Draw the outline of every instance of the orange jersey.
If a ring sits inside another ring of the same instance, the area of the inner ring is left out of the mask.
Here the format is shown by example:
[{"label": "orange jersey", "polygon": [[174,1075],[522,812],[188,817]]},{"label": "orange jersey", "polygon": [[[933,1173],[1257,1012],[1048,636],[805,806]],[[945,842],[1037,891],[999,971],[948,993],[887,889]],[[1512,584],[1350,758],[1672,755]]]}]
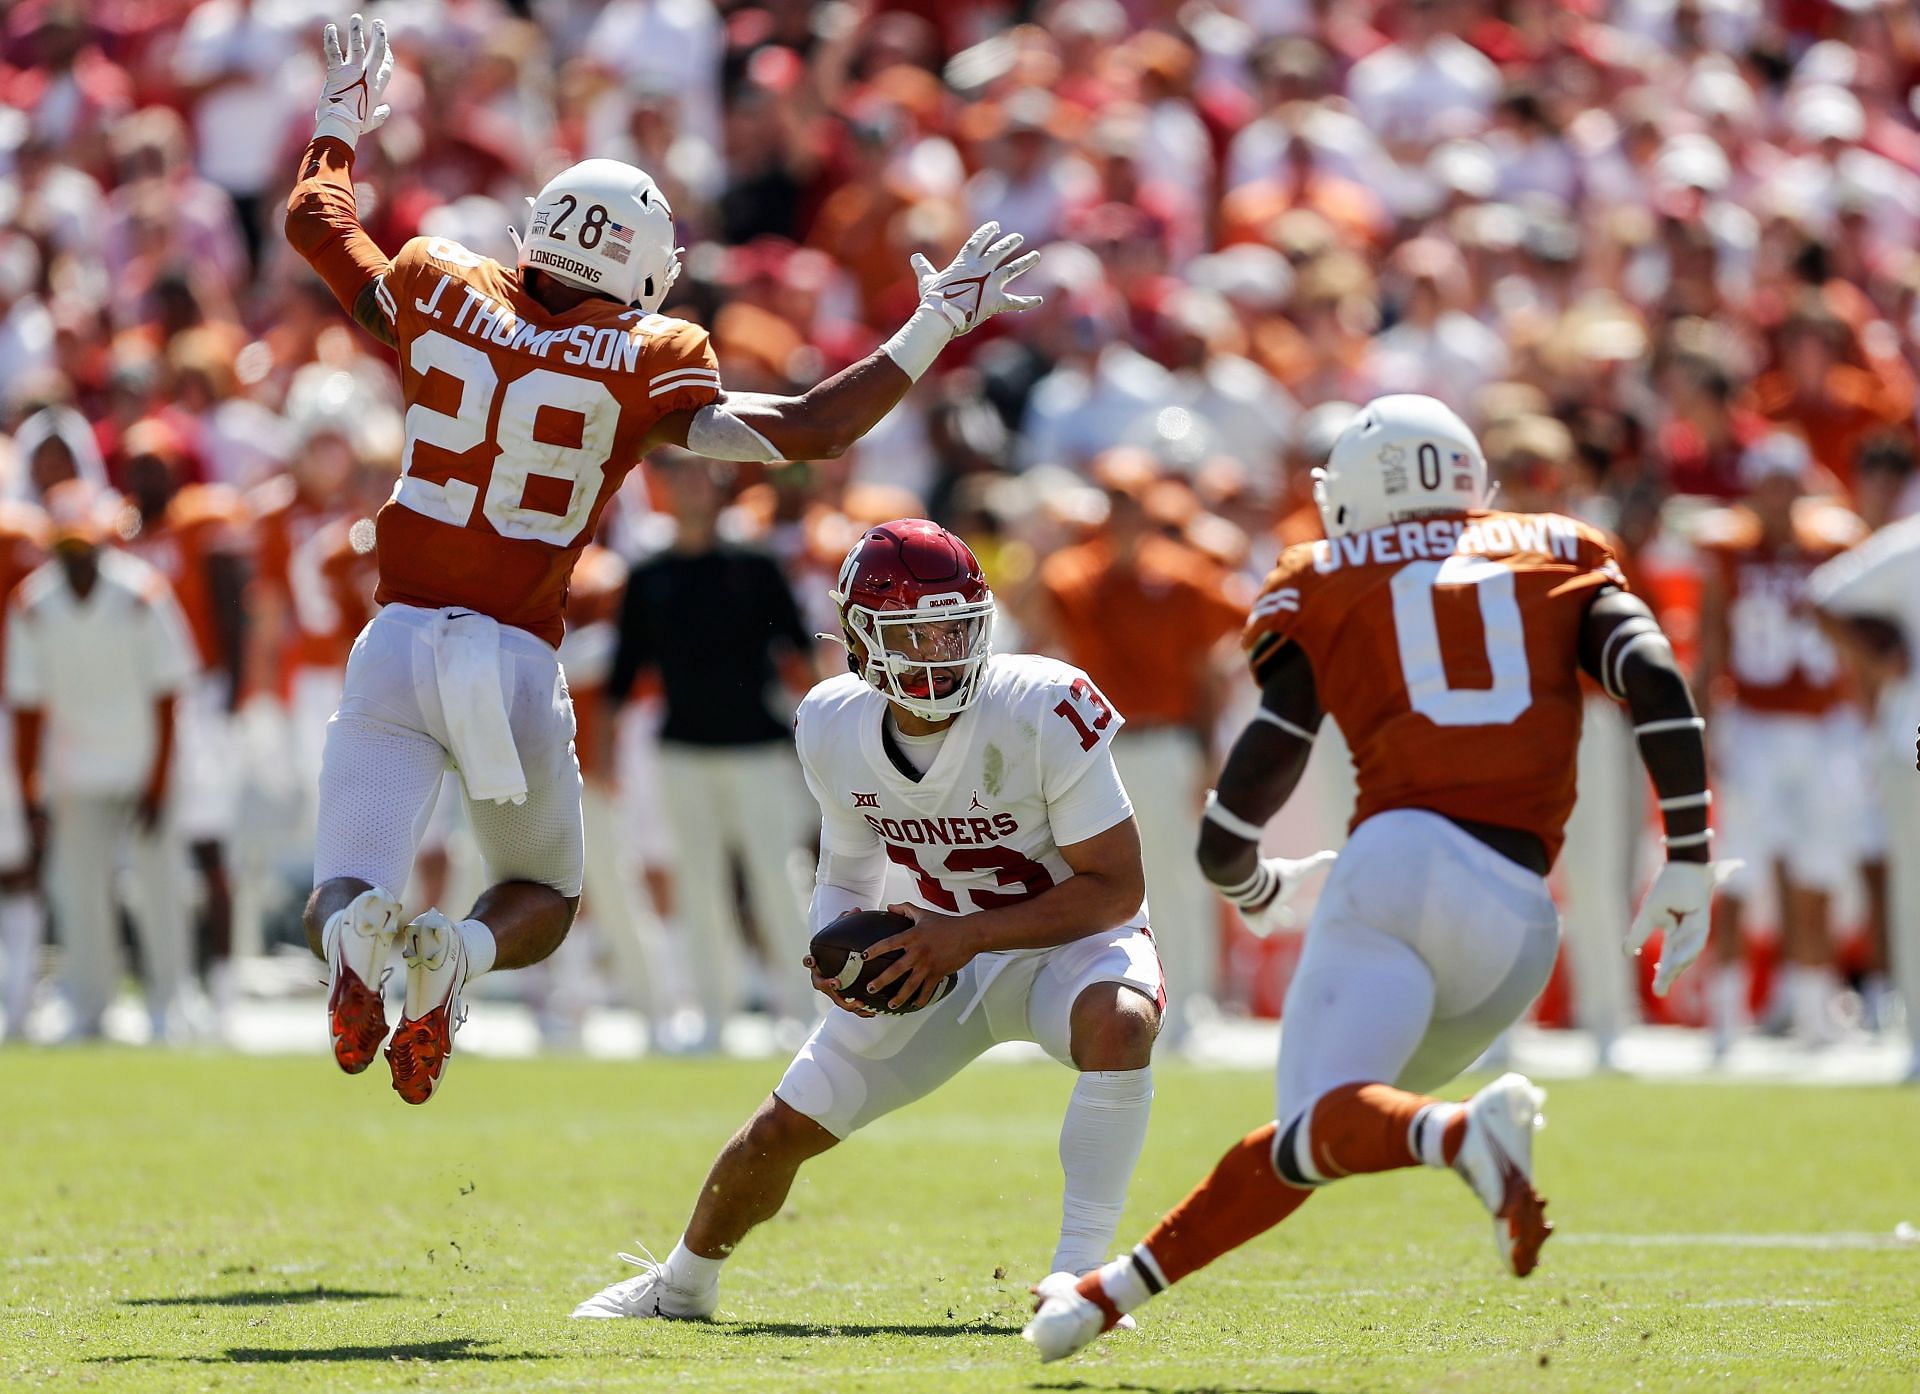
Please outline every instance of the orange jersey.
[{"label": "orange jersey", "polygon": [[50,528],[46,515],[38,508],[22,501],[0,500],[0,656],[5,653],[5,622],[12,608],[9,603],[14,591],[24,579],[47,560]]},{"label": "orange jersey", "polygon": [[1116,568],[1110,544],[1102,537],[1055,552],[1041,567],[1041,583],[1059,615],[1064,658],[1085,671],[1135,725],[1190,725],[1202,719],[1205,668],[1215,645],[1239,628],[1243,609],[1228,596],[1218,567],[1196,550],[1160,536],[1144,539],[1131,568]]},{"label": "orange jersey", "polygon": [[214,556],[243,554],[249,545],[249,514],[241,494],[225,485],[188,485],[176,493],[157,522],[145,524],[127,544],[127,549],[159,571],[174,591],[193,637],[200,666],[209,669],[223,668],[229,659],[218,625],[209,565]]},{"label": "orange jersey", "polygon": [[255,584],[279,597],[293,626],[282,660],[287,669],[344,667],[354,639],[371,615],[375,573],[372,521],[319,506],[301,494],[291,476],[281,476],[260,487],[249,499],[255,514]]},{"label": "orange jersey", "polygon": [[601,754],[607,748],[602,729],[612,718],[605,693],[618,638],[617,625],[628,572],[627,564],[612,550],[595,545],[585,549],[576,568],[565,614],[567,633],[560,652],[576,716],[576,750],[584,775],[609,778],[612,772],[602,768]]},{"label": "orange jersey", "polygon": [[1866,537],[1865,523],[1845,508],[1813,500],[1801,500],[1792,516],[1793,538],[1782,545],[1765,539],[1759,520],[1744,507],[1719,510],[1702,518],[1694,536],[1726,599],[1727,665],[1736,702],[1755,711],[1820,715],[1845,701],[1848,690],[1836,653],[1820,629],[1806,594],[1810,572]]},{"label": "orange jersey", "polygon": [[[602,513],[661,417],[716,402],[721,382],[705,329],[594,297],[556,315],[524,292],[520,273],[443,238],[414,238],[389,262],[358,224],[351,187],[352,151],[329,137],[310,143],[289,206],[287,234],[348,310],[379,316],[395,338],[406,410],[401,476],[378,516],[379,603],[468,608],[559,643],[570,572]],[[607,221],[596,226],[617,244],[633,232]]]},{"label": "orange jersey", "polygon": [[1582,720],[1577,640],[1587,607],[1601,587],[1625,588],[1625,579],[1602,533],[1560,514],[1477,513],[1405,523],[1288,548],[1266,583],[1245,628],[1243,642],[1257,675],[1287,642],[1297,643],[1312,667],[1321,706],[1338,723],[1352,750],[1359,788],[1354,827],[1380,811],[1411,807],[1531,833],[1556,857],[1575,795],[1575,758]]}]

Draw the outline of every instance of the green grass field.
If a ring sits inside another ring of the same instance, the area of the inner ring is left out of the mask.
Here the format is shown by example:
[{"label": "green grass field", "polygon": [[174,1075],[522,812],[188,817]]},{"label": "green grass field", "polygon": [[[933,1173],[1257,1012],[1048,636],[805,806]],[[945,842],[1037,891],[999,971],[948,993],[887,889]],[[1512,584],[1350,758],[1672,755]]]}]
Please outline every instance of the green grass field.
[{"label": "green grass field", "polygon": [[[1016,1336],[1057,1222],[1056,1132],[1070,1077],[1052,1066],[984,1067],[813,1165],[783,1216],[757,1234],[730,1267],[716,1323],[570,1323],[573,1302],[622,1273],[611,1252],[639,1239],[665,1254],[713,1150],[778,1073],[774,1063],[461,1062],[439,1100],[418,1111],[397,1102],[380,1070],[350,1081],[323,1059],[224,1058],[108,1049],[0,1055],[0,1390],[864,1390],[1369,1391],[1373,1390],[1920,1390],[1920,1245],[1893,1241],[1895,1223],[1920,1217],[1920,1098],[1891,1090],[1679,1086],[1607,1080],[1556,1086],[1539,1146],[1541,1181],[1560,1231],[1524,1284],[1499,1271],[1482,1212],[1453,1178],[1422,1172],[1341,1183],[1254,1246],[1226,1259],[1143,1311],[1141,1330],[1045,1368]],[[1266,1076],[1166,1067],[1122,1242],[1129,1243],[1272,1106]],[[1674,1236],[1841,1235],[1836,1241],[1674,1243]]]}]

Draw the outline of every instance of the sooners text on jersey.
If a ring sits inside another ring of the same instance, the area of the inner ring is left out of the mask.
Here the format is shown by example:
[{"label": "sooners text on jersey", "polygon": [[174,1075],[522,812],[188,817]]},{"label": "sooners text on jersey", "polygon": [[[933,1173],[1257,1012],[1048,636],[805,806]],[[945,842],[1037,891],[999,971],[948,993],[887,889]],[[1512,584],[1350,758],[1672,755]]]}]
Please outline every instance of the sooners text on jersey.
[{"label": "sooners text on jersey", "polygon": [[1286,643],[1297,643],[1310,662],[1322,708],[1335,719],[1352,748],[1359,791],[1353,826],[1388,808],[1416,808],[1533,833],[1557,856],[1573,797],[1581,709],[1577,647],[1582,618],[1598,587],[1627,585],[1609,546],[1597,530],[1563,515],[1485,512],[1399,524],[1287,548],[1252,611],[1242,640],[1257,676]]},{"label": "sooners text on jersey", "polygon": [[[881,740],[887,700],[858,677],[849,673],[821,683],[803,700],[796,718],[796,742],[810,789],[829,819],[860,820],[913,883],[911,901],[950,916],[1012,904],[1043,892],[1073,874],[1058,851],[1104,831],[1132,815],[1124,796],[1095,806],[1066,797],[1090,767],[1108,758],[1107,746],[1124,722],[1080,671],[1056,660],[1030,655],[994,655],[987,662],[979,697],[953,722],[934,762],[917,783],[891,762]],[[1128,925],[1146,928],[1145,904]]]}]

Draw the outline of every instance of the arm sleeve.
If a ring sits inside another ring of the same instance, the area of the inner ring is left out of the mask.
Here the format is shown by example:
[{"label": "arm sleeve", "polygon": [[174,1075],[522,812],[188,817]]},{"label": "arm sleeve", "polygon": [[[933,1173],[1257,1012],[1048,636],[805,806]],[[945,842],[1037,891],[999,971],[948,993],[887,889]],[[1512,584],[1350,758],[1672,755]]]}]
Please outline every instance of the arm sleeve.
[{"label": "arm sleeve", "polygon": [[16,603],[12,608],[7,629],[5,652],[5,700],[10,707],[39,707],[45,704],[45,679],[39,651],[38,629]]},{"label": "arm sleeve", "polygon": [[1043,689],[1037,721],[1041,783],[1055,845],[1065,847],[1084,841],[1130,818],[1133,810],[1110,753],[1113,738],[1126,720],[1085,676],[1067,669],[1067,676]]},{"label": "arm sleeve", "polygon": [[397,316],[395,299],[385,284],[393,265],[359,223],[352,183],[353,151],[343,142],[329,137],[311,141],[302,159],[301,176],[289,198],[285,228],[288,241],[311,264],[349,315],[357,315],[362,294],[375,287],[378,312],[392,334]]}]

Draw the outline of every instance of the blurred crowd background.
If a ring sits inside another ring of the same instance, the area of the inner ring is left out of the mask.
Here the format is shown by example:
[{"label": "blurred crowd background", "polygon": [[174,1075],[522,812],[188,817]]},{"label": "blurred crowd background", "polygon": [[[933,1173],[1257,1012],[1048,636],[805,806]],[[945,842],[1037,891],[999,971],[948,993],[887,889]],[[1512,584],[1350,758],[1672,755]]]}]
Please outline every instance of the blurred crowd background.
[{"label": "blurred crowd background", "polygon": [[[792,969],[712,946],[782,943],[799,895],[766,889],[767,799],[737,788],[756,817],[698,825],[726,854],[683,862],[667,771],[693,746],[777,743],[782,702],[841,660],[805,636],[833,628],[826,584],[861,526],[929,513],[974,543],[1002,602],[1001,646],[1051,650],[1087,667],[1133,724],[1120,758],[1148,834],[1150,889],[1185,1032],[1216,1011],[1274,1011],[1294,945],[1252,942],[1212,905],[1188,867],[1193,818],[1213,760],[1253,695],[1230,655],[1239,616],[1281,546],[1319,535],[1307,474],[1355,403],[1390,390],[1439,395],[1482,431],[1505,507],[1567,510],[1610,530],[1691,662],[1722,510],[1763,489],[1851,514],[1838,547],[1920,510],[1914,431],[1920,336],[1920,11],[1897,0],[830,0],[401,0],[373,5],[398,51],[390,122],[358,147],[359,211],[382,247],[439,234],[511,263],[509,232],[548,175],[588,154],[640,163],[670,194],[687,262],[668,309],[709,326],[729,388],[797,390],[868,353],[913,307],[912,252],[943,262],[977,221],[995,218],[1045,252],[1022,286],[1047,302],[959,341],[884,425],[843,459],[735,472],[683,457],[635,473],[582,572],[567,662],[583,707],[582,755],[601,811],[583,931],[542,990],[558,1035],[584,1002],[623,998],[663,1022],[678,1004],[787,1006]],[[370,515],[392,486],[403,431],[390,355],[346,321],[279,231],[320,80],[319,26],[341,14],[305,0],[21,0],[5,13],[0,118],[0,465],[18,509],[70,474],[107,483],[130,502],[116,542],[161,567],[180,599],[202,674],[186,697],[174,820],[216,1008],[230,995],[229,923],[243,958],[294,936],[321,730],[370,592]],[[1572,998],[1557,983],[1542,1012],[1613,1037],[1644,1010],[1734,1033],[1747,1013],[1815,1040],[1887,1021],[1885,848],[1871,831],[1876,773],[1912,764],[1912,724],[1874,723],[1875,675],[1855,668],[1823,708],[1857,772],[1859,839],[1817,937],[1781,947],[1781,908],[1808,887],[1760,874],[1719,976],[1668,1004],[1642,998],[1613,946],[1656,855],[1629,741],[1603,730],[1566,867]],[[718,547],[759,549],[782,568],[798,614],[745,637],[683,631],[658,587],[621,606],[628,566]],[[718,732],[672,704],[765,670],[772,728]],[[1338,751],[1325,752],[1281,839],[1338,838],[1344,797]],[[425,897],[462,875],[458,829],[431,833]],[[792,805],[778,852],[805,876],[807,808]],[[1753,624],[1811,626],[1803,598],[1789,593]],[[1703,673],[1702,702],[1725,707],[1724,660]],[[734,643],[768,651],[764,666],[714,657]]]}]

